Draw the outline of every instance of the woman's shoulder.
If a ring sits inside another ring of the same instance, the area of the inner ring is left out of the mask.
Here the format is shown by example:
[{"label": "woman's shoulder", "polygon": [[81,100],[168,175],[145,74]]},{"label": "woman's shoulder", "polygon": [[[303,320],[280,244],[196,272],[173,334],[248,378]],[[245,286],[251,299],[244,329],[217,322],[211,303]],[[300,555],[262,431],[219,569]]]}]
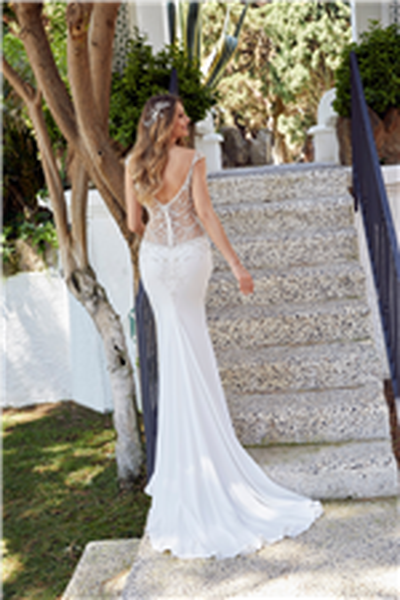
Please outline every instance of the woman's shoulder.
[{"label": "woman's shoulder", "polygon": [[196,151],[194,149],[188,148],[181,146],[175,146],[173,149],[173,153],[177,160],[190,162],[193,158]]},{"label": "woman's shoulder", "polygon": [[176,157],[181,160],[189,163],[196,162],[200,159],[204,157],[204,154],[196,149],[189,148],[177,146],[174,150]]}]

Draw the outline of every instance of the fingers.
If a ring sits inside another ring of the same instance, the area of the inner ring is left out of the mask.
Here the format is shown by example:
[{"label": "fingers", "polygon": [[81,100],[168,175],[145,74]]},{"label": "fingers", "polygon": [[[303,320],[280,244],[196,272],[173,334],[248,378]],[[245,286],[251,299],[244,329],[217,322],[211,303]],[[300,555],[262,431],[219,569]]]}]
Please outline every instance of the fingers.
[{"label": "fingers", "polygon": [[245,275],[241,277],[240,282],[240,289],[243,294],[246,295],[253,293],[254,289],[254,283],[252,278],[250,274],[246,273]]},{"label": "fingers", "polygon": [[254,289],[254,283],[251,275],[239,262],[239,265],[235,265],[232,269],[234,275],[238,282],[239,288],[242,293],[246,295],[253,293]]}]

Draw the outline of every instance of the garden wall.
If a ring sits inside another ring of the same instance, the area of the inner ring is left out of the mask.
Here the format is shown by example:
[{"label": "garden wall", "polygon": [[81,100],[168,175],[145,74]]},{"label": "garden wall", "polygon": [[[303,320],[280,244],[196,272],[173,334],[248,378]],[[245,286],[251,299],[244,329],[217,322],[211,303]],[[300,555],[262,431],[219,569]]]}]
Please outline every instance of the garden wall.
[{"label": "garden wall", "polygon": [[[85,406],[104,412],[112,410],[112,398],[101,339],[92,321],[84,309],[68,291],[60,275],[56,271],[21,273],[4,280],[3,315],[6,335],[2,337],[5,374],[2,397],[3,406],[20,407],[41,402],[52,402],[71,398]],[[92,189],[89,194],[88,219],[88,242],[90,259],[101,283],[105,286],[110,300],[120,316],[127,334],[129,330],[128,314],[132,306],[133,286],[130,259],[127,246],[97,191]],[[135,360],[135,347],[127,336],[131,359]]]},{"label": "garden wall", "polygon": [[2,337],[3,363],[5,377],[3,379],[3,405],[17,407],[45,402],[50,402],[72,398],[70,351],[70,334],[68,300],[65,286],[57,273],[45,272],[21,273],[8,278],[4,284],[4,293],[2,310],[5,326],[5,333]]}]

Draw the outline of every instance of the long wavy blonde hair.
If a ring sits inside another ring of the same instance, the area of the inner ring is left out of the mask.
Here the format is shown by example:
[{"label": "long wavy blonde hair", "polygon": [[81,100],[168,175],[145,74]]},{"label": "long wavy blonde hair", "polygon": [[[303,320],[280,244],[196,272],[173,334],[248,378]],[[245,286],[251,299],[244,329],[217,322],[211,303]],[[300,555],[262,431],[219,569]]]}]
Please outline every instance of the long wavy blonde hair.
[{"label": "long wavy blonde hair", "polygon": [[[143,205],[147,205],[151,198],[161,187],[163,174],[168,160],[168,152],[173,126],[175,113],[177,104],[182,102],[178,96],[166,94],[151,97],[144,106],[138,125],[136,141],[128,156],[127,163],[128,170],[132,177],[138,197],[138,201]],[[178,139],[178,143],[184,145],[182,141]]]}]

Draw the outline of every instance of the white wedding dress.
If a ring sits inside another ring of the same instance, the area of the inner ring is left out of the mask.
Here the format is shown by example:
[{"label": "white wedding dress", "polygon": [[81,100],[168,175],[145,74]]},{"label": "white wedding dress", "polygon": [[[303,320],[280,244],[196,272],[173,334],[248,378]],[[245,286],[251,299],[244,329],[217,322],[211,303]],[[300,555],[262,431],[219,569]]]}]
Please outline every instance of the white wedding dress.
[{"label": "white wedding dress", "polygon": [[206,323],[205,304],[206,289],[212,269],[210,244],[196,216],[191,191],[193,166],[203,156],[196,152],[185,182],[175,197],[164,205],[154,197],[149,207],[150,219],[141,245],[139,262],[142,280],[154,313],[157,332],[159,373],[158,426],[155,469],[145,491],[153,497],[145,531],[154,549],[161,551],[169,550],[179,558],[210,557],[224,558],[250,552],[287,536],[294,536],[306,530],[323,511],[320,503],[291,492],[272,482],[241,446],[234,433]]}]

